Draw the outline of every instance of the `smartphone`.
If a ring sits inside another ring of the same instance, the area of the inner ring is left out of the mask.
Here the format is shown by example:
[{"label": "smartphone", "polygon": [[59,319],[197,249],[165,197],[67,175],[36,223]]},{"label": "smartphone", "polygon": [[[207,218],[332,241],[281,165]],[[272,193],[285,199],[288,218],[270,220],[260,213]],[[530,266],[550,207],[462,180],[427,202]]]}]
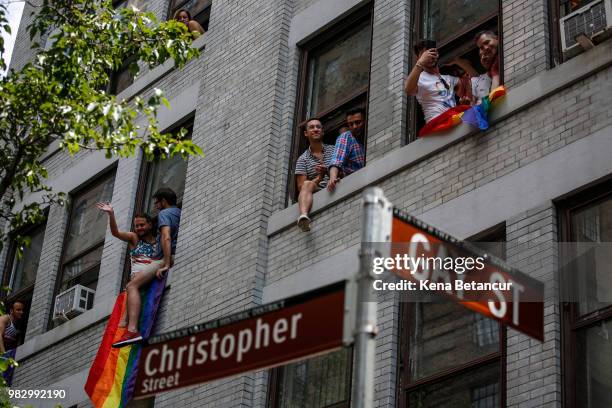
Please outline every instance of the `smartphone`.
[{"label": "smartphone", "polygon": [[437,48],[437,45],[435,40],[424,40],[424,44],[425,48],[429,50],[430,49],[435,48],[433,49]]}]

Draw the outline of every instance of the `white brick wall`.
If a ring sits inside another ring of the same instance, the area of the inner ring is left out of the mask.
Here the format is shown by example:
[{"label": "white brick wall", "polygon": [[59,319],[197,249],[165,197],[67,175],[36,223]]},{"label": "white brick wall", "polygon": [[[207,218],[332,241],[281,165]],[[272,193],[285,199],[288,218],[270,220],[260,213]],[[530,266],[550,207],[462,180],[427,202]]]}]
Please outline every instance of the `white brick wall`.
[{"label": "white brick wall", "polygon": [[[178,250],[171,285],[164,298],[155,331],[161,332],[221,316],[260,304],[263,288],[359,243],[359,195],[350,196],[313,217],[313,231],[307,235],[292,227],[267,236],[268,217],[284,207],[294,120],[299,57],[299,48],[288,41],[300,20],[293,17],[319,3],[314,0],[265,0],[251,3],[226,0],[214,0],[206,49],[199,60],[191,62],[183,71],[172,71],[144,91],[146,97],[154,86],[164,89],[171,100],[197,85],[200,91],[195,111],[193,140],[203,147],[206,157],[189,160]],[[420,215],[472,192],[486,184],[506,188],[499,179],[600,130],[611,128],[612,69],[608,67],[497,123],[493,128],[438,151],[378,183],[395,206]],[[406,74],[411,29],[410,2],[395,0],[376,0],[373,9],[373,47],[369,107],[368,161],[385,160],[385,155],[399,147],[406,128],[406,101],[401,85]],[[546,341],[541,344],[508,330],[507,406],[559,406],[561,400],[559,310],[555,300],[556,286],[547,288],[545,327]],[[548,57],[547,1],[503,1],[505,76],[510,90],[534,75],[546,73]],[[549,280],[555,264],[556,221],[553,204],[533,203],[531,212],[518,211],[507,223],[509,261],[534,276]],[[104,326],[102,321],[24,359],[16,374],[14,386],[21,388],[50,385],[89,366]],[[195,407],[264,407],[267,396],[268,373],[262,371],[157,396],[156,407],[190,406]],[[27,334],[29,340],[45,332],[67,219],[67,209],[53,206],[50,212]],[[380,333],[377,342],[376,407],[395,406],[399,353],[399,305],[392,301],[379,304]],[[113,199],[121,228],[129,227],[141,161],[138,157],[119,161]],[[126,246],[113,239],[107,231],[97,297],[101,299],[118,294]],[[91,160],[88,153],[81,153],[71,160],[58,153],[47,161],[51,178],[61,178],[76,162]],[[29,59],[26,41],[17,43],[15,67]],[[167,1],[148,1],[148,9],[165,19]],[[526,253],[517,249],[527,244]],[[18,31],[23,38],[24,23]],[[341,0],[351,7],[354,2]]]}]

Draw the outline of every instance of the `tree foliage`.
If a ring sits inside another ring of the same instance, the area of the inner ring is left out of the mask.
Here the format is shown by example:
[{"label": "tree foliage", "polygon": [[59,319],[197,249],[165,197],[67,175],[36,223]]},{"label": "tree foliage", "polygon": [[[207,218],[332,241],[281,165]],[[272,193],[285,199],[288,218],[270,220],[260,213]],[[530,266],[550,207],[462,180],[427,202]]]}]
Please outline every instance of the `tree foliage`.
[{"label": "tree foliage", "polygon": [[[179,69],[199,54],[197,49],[191,47],[191,36],[184,25],[175,21],[158,22],[154,15],[129,7],[114,10],[111,0],[43,0],[38,4],[32,4],[34,17],[28,29],[33,50],[33,60],[0,80],[0,215],[13,231],[44,220],[43,207],[52,202],[63,202],[65,196],[60,192],[51,191],[45,183],[47,171],[40,159],[50,144],[58,143],[60,148],[72,155],[83,149],[105,150],[107,156],[129,157],[141,148],[149,160],[159,151],[170,157],[177,154],[184,156],[203,154],[198,146],[184,138],[184,131],[173,134],[162,134],[157,125],[156,114],[161,105],[169,105],[162,91],[156,88],[149,98],[136,97],[130,100],[121,100],[107,92],[112,74],[123,67],[125,61],[134,60],[128,67],[135,75],[140,71],[137,61],[152,68],[172,59]],[[10,30],[5,17],[6,9],[0,5],[0,32]],[[4,66],[4,44],[0,40],[0,65]],[[27,237],[15,236],[21,244],[27,244]],[[45,45],[36,43],[39,38],[47,38]],[[39,198],[35,202],[27,199],[33,194]],[[0,244],[6,237],[0,230]]]}]

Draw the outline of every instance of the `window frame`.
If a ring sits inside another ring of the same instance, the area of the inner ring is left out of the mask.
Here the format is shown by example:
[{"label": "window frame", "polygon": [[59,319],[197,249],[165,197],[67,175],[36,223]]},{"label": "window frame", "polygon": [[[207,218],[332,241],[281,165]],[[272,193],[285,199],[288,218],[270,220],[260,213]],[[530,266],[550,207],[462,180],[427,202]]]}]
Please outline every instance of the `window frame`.
[{"label": "window frame", "polygon": [[[492,24],[495,18],[497,18],[497,33],[499,41],[498,53],[500,64],[500,83],[504,84],[503,20],[503,13],[502,0],[497,0],[498,4],[498,13],[490,15],[481,19],[470,28],[463,31],[459,34],[452,37],[444,43],[436,45],[443,51],[458,41],[463,37],[469,38],[471,43],[475,34],[488,24]],[[418,117],[423,115],[415,96],[408,96],[407,109],[407,122],[406,133],[402,138],[402,145],[406,145],[418,140],[419,122],[423,119]],[[411,11],[413,18],[409,49],[408,72],[405,74],[408,75],[416,63],[416,56],[414,55],[413,48],[416,42],[420,38],[423,26],[422,7],[423,0],[417,0],[412,3]]]},{"label": "window frame", "polygon": [[[151,174],[156,161],[147,161],[142,152],[142,158],[139,170],[138,182],[136,192],[133,210],[133,214],[145,211],[146,205],[144,201],[147,188],[147,182]],[[195,122],[195,111],[190,113],[170,126],[161,133],[171,133],[176,132],[183,128],[188,129],[192,128],[190,137],[192,139]],[[127,247],[121,282],[121,290],[124,290],[129,281],[131,265],[130,260],[130,251]],[[178,205],[182,208],[182,200]]]},{"label": "window frame", "polygon": [[[62,247],[56,279],[54,285],[53,293],[47,326],[47,329],[50,330],[54,328],[53,317],[53,312],[55,301],[61,287],[66,265],[89,254],[99,248],[104,246],[105,242],[106,228],[103,239],[99,242],[91,245],[74,256],[66,259],[66,248],[68,237],[72,222],[72,218],[74,210],[74,197],[80,195],[84,194],[92,190],[100,184],[103,180],[112,176],[116,182],[117,163],[114,164],[100,172],[75,189],[70,194],[70,207],[66,225],[62,242]],[[94,269],[100,267],[102,258],[98,264],[83,271],[73,278],[74,279],[90,272]]]},{"label": "window frame", "polygon": [[[273,368],[268,371],[269,373],[267,392],[267,402],[266,407],[271,408],[281,408],[279,395],[280,389],[280,382],[284,373],[285,367],[289,364],[285,364]],[[351,404],[353,380],[353,372],[355,355],[353,346],[350,347],[350,357],[348,360],[348,364],[349,380],[347,388],[347,399],[324,407],[322,408],[349,408]],[[323,355],[340,351],[342,349],[338,349],[322,354]],[[308,357],[305,359],[307,359],[319,356],[320,355]]]},{"label": "window frame", "polygon": [[[16,301],[24,303],[26,310],[21,323],[23,326],[23,332],[20,334],[19,345],[23,344],[27,331],[27,326],[31,309],[31,303],[34,291],[38,273],[38,269],[33,283],[27,286],[22,287],[18,291],[7,293],[3,291],[0,297],[4,303],[7,313],[8,311],[8,305]],[[16,243],[11,238],[9,248],[7,252],[7,257],[2,278],[2,287],[9,287],[16,256]],[[21,231],[21,235],[33,235],[40,232],[43,232],[43,249],[44,247],[44,236],[46,232],[47,221],[27,227]],[[45,211],[45,217],[48,217],[48,207]],[[39,262],[42,255],[42,248],[39,257]]]},{"label": "window frame", "polygon": [[[210,19],[211,15],[213,0],[206,0],[206,4],[202,11],[197,15],[192,17],[195,21],[199,22],[206,33],[209,28]],[[173,19],[175,12],[180,9],[187,3],[192,0],[182,0],[174,9],[172,5],[175,0],[169,0],[167,10],[167,20]],[[201,14],[205,14],[208,13],[208,18],[201,22],[195,18]]]},{"label": "window frame", "polygon": [[[507,344],[507,334],[506,325],[498,321],[499,329],[499,349],[495,352],[484,355],[467,362],[424,377],[414,382],[410,382],[410,326],[414,308],[414,303],[408,302],[401,302],[400,307],[399,320],[400,318],[399,331],[400,335],[399,348],[400,353],[396,396],[400,406],[409,408],[409,394],[416,390],[454,378],[458,378],[462,375],[478,368],[485,367],[497,362],[500,368],[499,382],[500,402],[500,407],[505,408],[507,391],[506,380]],[[484,242],[506,242],[506,227],[505,222],[487,229],[465,240],[473,243]],[[506,258],[505,245],[503,251],[503,258]],[[457,303],[457,307],[463,307]]]},{"label": "window frame", "polygon": [[[289,159],[288,178],[285,197],[285,208],[297,198],[297,188],[295,178],[295,165],[300,154],[304,151],[303,146],[308,142],[304,142],[303,127],[306,122],[308,86],[309,64],[309,57],[319,47],[335,39],[341,34],[348,36],[358,31],[356,27],[368,21],[370,28],[370,47],[368,85],[362,88],[318,114],[312,114],[322,118],[340,110],[360,98],[365,98],[366,119],[368,114],[371,79],[372,53],[373,19],[373,2],[369,2],[320,34],[300,45],[300,51],[298,77],[295,108],[293,117],[294,119],[293,134]],[[363,142],[364,154],[367,160],[367,127],[364,132]]]},{"label": "window frame", "polygon": [[[560,306],[561,320],[561,346],[562,354],[561,363],[563,382],[563,403],[569,408],[579,407],[577,391],[576,370],[577,366],[576,361],[579,356],[576,349],[576,338],[579,331],[590,328],[603,321],[612,319],[612,305],[592,311],[580,317],[577,302],[562,301]],[[568,198],[563,199],[557,203],[557,220],[559,228],[558,234],[560,242],[571,242],[571,215],[574,211],[588,207],[612,198],[612,177],[594,186],[589,186],[577,192]],[[560,279],[560,294],[564,293],[565,288],[563,279]],[[563,252],[558,255],[563,256]]]}]

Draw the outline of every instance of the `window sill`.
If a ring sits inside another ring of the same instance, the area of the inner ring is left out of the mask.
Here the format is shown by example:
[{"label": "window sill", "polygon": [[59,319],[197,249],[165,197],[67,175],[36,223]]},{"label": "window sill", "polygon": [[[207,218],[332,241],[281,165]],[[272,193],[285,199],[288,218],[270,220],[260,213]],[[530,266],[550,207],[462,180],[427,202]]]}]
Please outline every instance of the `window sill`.
[{"label": "window sill", "polygon": [[[403,147],[391,152],[379,159],[369,163],[366,167],[342,180],[332,195],[327,190],[316,192],[311,214],[317,214],[341,201],[358,193],[365,188],[378,183],[426,159],[432,155],[480,132],[467,125],[461,124],[450,132],[417,140]],[[591,75],[612,65],[612,41],[607,41],[559,66],[541,73],[522,85],[508,90],[507,96],[497,103],[491,114],[490,124],[494,125]],[[299,212],[297,203],[272,215],[268,222],[267,236],[272,236],[295,225]]]},{"label": "window sill", "polygon": [[17,348],[16,357],[17,361],[25,359],[97,323],[108,317],[111,313],[116,299],[112,297],[96,303],[93,308],[61,325],[53,329],[29,339],[23,344]]}]

